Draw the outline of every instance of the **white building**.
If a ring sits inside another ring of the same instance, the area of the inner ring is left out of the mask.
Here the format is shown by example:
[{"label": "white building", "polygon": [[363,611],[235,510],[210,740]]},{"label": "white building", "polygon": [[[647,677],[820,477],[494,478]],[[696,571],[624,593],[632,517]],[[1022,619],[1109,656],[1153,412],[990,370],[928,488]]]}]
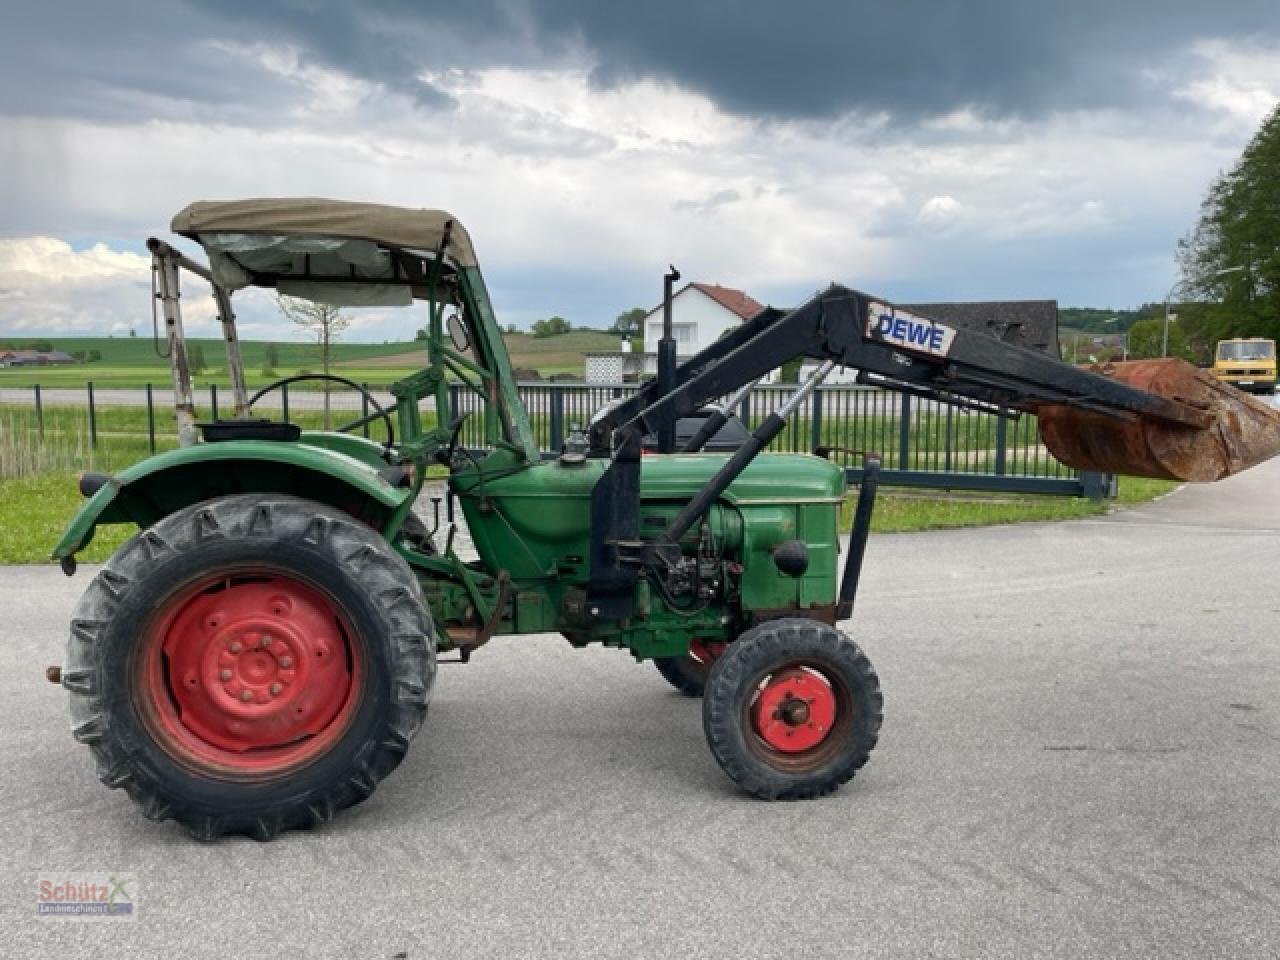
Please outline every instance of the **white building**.
[{"label": "white building", "polygon": [[[672,295],[672,336],[676,343],[677,360],[682,361],[715,342],[726,332],[758,313],[764,306],[742,291],[714,284],[688,283]],[[591,382],[617,382],[623,376],[656,376],[658,344],[663,332],[663,307],[660,303],[648,313],[642,322],[645,349],[639,354],[613,353],[590,353],[586,355],[586,381]]]}]

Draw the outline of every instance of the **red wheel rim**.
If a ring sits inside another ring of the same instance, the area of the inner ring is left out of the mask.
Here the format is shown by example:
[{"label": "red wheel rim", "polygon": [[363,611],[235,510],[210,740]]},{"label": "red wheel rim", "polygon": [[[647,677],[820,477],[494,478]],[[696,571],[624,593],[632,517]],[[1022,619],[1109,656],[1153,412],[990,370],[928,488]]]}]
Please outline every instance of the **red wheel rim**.
[{"label": "red wheel rim", "polygon": [[785,754],[797,754],[815,749],[832,734],[838,711],[837,697],[827,679],[815,671],[801,667],[790,667],[772,674],[761,686],[751,708],[751,718],[754,730],[767,747]]},{"label": "red wheel rim", "polygon": [[722,655],[727,647],[727,642],[722,641],[708,640],[699,637],[692,640],[689,647],[689,657],[705,668],[709,668],[713,662]]},{"label": "red wheel rim", "polygon": [[265,778],[295,769],[324,754],[345,732],[354,713],[363,672],[350,632],[332,601],[315,588],[283,575],[237,575],[189,589],[165,603],[141,642],[135,700],[146,723],[169,754],[185,764],[232,778]]}]

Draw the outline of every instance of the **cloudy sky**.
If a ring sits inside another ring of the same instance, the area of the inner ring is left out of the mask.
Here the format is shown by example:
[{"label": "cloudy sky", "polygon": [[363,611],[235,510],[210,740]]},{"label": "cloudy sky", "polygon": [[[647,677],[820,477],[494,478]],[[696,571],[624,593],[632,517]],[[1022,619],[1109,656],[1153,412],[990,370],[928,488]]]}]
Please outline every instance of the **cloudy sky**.
[{"label": "cloudy sky", "polygon": [[[470,2],[278,0],[124,0],[75,4],[51,1],[0,5],[0,335],[116,332],[149,326],[149,269],[142,242],[190,200],[312,194],[447,209],[469,226],[502,321],[523,325],[557,312],[576,324],[604,326],[626,307],[655,303],[668,261],[690,278],[741,287],[762,301],[790,304],[833,279],[898,300],[1054,297],[1064,305],[1128,306],[1162,298],[1175,277],[1175,241],[1191,226],[1208,181],[1233,161],[1280,94],[1280,15],[1274,2],[958,0],[823,0],[611,3],[597,0],[474,0]],[[365,312],[349,336],[363,340],[404,337],[420,323],[416,314]],[[267,299],[242,304],[242,337],[289,335]],[[196,333],[210,332],[210,310],[193,297],[186,305]]]}]

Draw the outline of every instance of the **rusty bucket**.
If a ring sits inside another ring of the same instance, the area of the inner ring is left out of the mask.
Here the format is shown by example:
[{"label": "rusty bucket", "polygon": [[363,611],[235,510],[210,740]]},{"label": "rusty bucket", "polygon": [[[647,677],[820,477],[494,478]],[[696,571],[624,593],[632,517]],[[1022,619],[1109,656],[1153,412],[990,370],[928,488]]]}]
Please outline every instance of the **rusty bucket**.
[{"label": "rusty bucket", "polygon": [[1145,414],[1109,415],[1064,405],[1046,404],[1037,409],[1043,441],[1057,459],[1075,468],[1182,481],[1213,481],[1235,474],[1280,453],[1280,411],[1182,360],[1164,359],[1116,363],[1089,368],[1094,372],[1186,406],[1204,426],[1195,426]]}]

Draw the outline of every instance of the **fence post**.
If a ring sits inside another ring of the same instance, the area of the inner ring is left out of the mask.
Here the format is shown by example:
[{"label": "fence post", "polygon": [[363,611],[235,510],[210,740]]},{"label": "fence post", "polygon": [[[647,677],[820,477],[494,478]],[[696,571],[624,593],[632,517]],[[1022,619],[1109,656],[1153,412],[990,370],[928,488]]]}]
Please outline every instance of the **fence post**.
[{"label": "fence post", "polygon": [[899,454],[897,468],[901,470],[909,470],[912,407],[910,394],[902,393],[901,398],[899,429]]},{"label": "fence post", "polygon": [[946,412],[944,448],[944,471],[950,472],[952,469],[953,410],[952,405],[946,405]]},{"label": "fence post", "polygon": [[810,448],[811,453],[822,445],[823,394],[823,389],[819,386],[812,392],[812,416],[811,420],[812,432],[812,438]]},{"label": "fence post", "polygon": [[87,381],[88,409],[88,415],[91,449],[96,449],[97,445],[97,432],[94,390],[92,381]]},{"label": "fence post", "polygon": [[750,431],[751,404],[751,399],[756,389],[754,386],[743,398],[739,406],[739,418],[745,427]]},{"label": "fence post", "polygon": [[1005,475],[1006,469],[1007,435],[1007,418],[998,415],[996,427],[996,452],[995,473],[999,476]]},{"label": "fence post", "polygon": [[218,406],[217,385],[214,383],[210,383],[210,388],[211,421],[215,423],[218,419]]},{"label": "fence post", "polygon": [[550,453],[557,454],[563,449],[564,425],[564,389],[552,384],[550,388]]},{"label": "fence post", "polygon": [[147,428],[149,452],[153,455],[156,451],[154,415],[153,391],[152,384],[149,382],[145,384],[145,389],[147,424]]},{"label": "fence post", "polygon": [[1082,470],[1079,474],[1079,478],[1081,485],[1081,495],[1093,501],[1099,501],[1108,496],[1115,496],[1116,478],[1114,474],[1108,474],[1095,471]]},{"label": "fence post", "polygon": [[289,385],[286,383],[281,386],[282,418],[285,423],[290,423],[289,398]]},{"label": "fence post", "polygon": [[[451,422],[458,416],[459,400],[459,385],[452,382],[449,386],[449,410],[445,412],[445,417],[443,423],[437,425],[446,425]],[[437,415],[439,420],[439,412]]]},{"label": "fence post", "polygon": [[361,414],[364,419],[363,430],[363,435],[367,440],[370,436],[370,428],[368,419],[369,413],[368,393],[369,389],[369,384],[365,381],[362,385],[364,391],[361,395]]},{"label": "fence post", "polygon": [[37,425],[38,443],[42,446],[44,442],[44,423],[42,403],[41,388],[38,383],[34,387],[35,412]]}]

